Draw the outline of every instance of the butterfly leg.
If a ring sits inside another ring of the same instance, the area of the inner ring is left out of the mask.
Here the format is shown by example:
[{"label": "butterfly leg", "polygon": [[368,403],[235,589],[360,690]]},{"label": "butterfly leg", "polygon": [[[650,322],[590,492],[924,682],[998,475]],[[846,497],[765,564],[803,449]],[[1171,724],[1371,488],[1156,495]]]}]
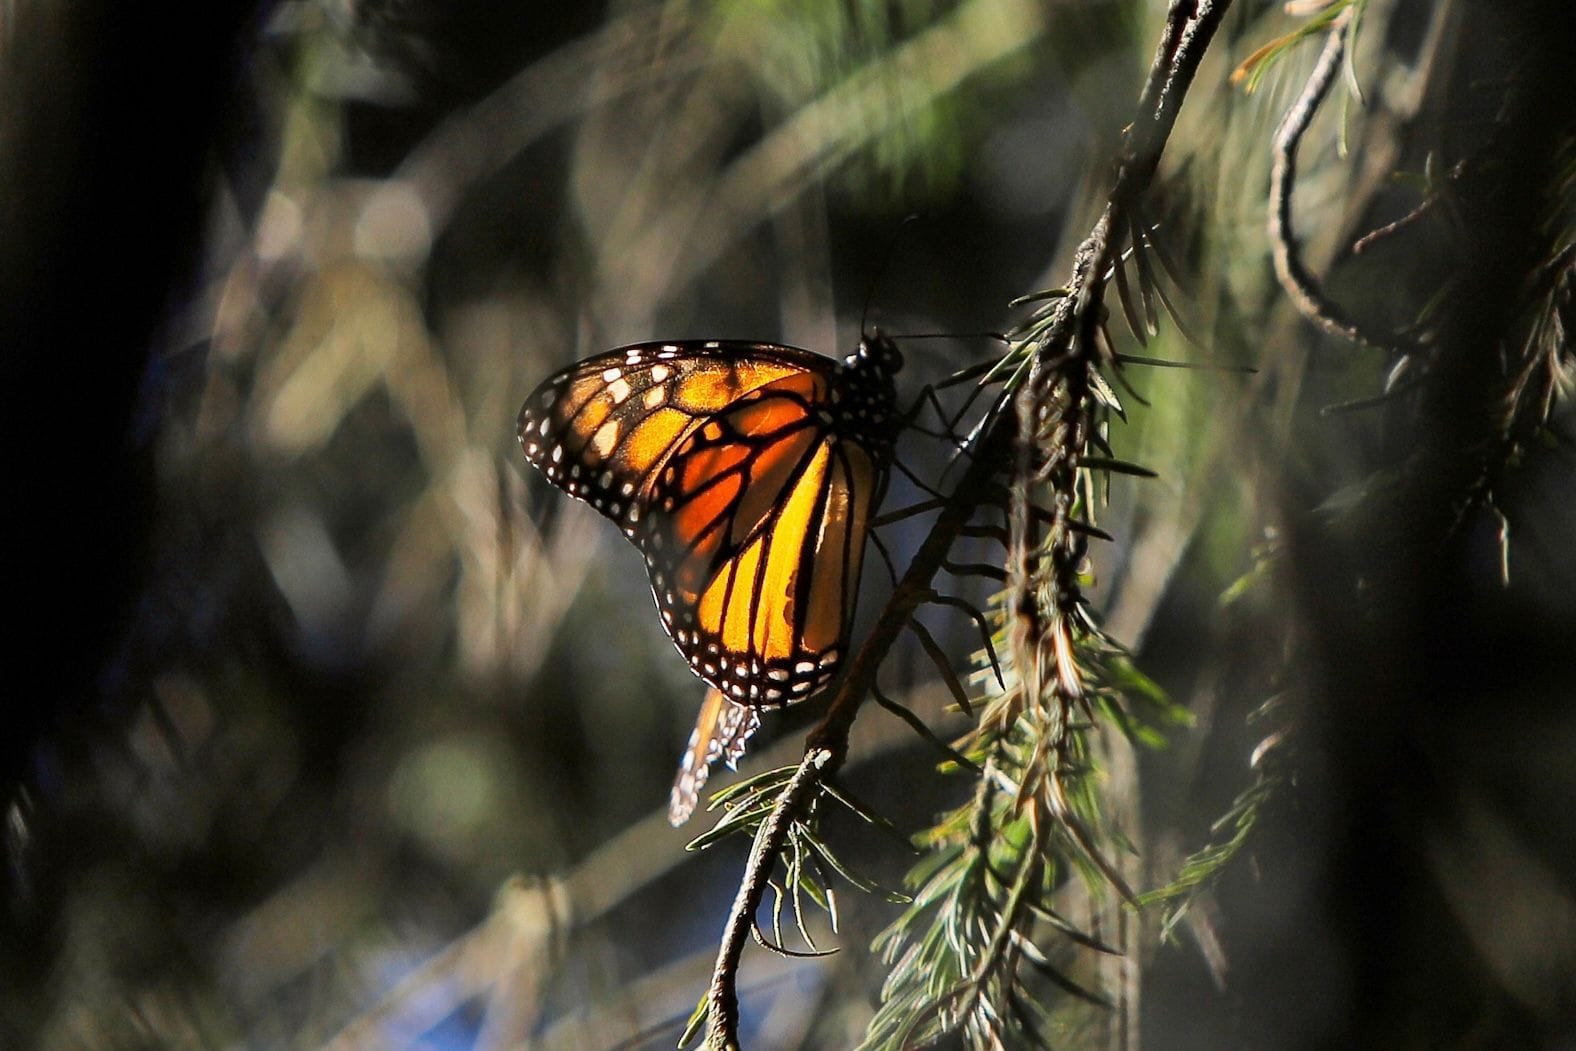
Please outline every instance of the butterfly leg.
[{"label": "butterfly leg", "polygon": [[898,578],[895,568],[895,564],[888,549],[877,533],[872,529],[868,535],[870,539],[874,544],[884,563],[894,588],[897,584]]},{"label": "butterfly leg", "polygon": [[892,461],[893,467],[902,473],[922,491],[933,498],[944,501],[948,498],[921,479],[898,458],[894,457]]},{"label": "butterfly leg", "polygon": [[[900,416],[901,428],[913,430],[930,437],[946,440],[961,452],[964,447],[963,439],[955,432],[962,413],[950,417],[939,399],[936,386],[927,383],[913,402]],[[940,431],[932,430],[919,424],[919,417],[927,406],[932,409],[941,427]]]}]

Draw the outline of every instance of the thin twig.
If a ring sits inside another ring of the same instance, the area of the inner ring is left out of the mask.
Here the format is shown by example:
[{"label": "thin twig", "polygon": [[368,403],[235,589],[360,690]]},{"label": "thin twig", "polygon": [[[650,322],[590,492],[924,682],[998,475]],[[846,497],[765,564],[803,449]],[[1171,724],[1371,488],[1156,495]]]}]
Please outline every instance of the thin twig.
[{"label": "thin twig", "polygon": [[[1359,255],[1376,244],[1400,232],[1426,216],[1446,199],[1445,190],[1439,189],[1428,194],[1411,210],[1397,219],[1380,226],[1353,242],[1350,250],[1353,255]],[[1445,178],[1447,184],[1460,177],[1466,163],[1459,160]]]},{"label": "thin twig", "polygon": [[708,993],[708,1047],[717,1051],[738,1048],[736,978],[739,960],[745,943],[755,929],[754,917],[773,869],[801,804],[818,784],[820,771],[833,760],[833,753],[825,748],[811,748],[806,754],[798,770],[780,795],[772,812],[757,832],[742,881],[729,917]]},{"label": "thin twig", "polygon": [[1277,279],[1300,312],[1322,330],[1363,346],[1396,350],[1396,338],[1370,331],[1330,298],[1302,261],[1293,229],[1292,206],[1298,147],[1316,113],[1325,100],[1341,66],[1350,20],[1350,8],[1330,23],[1327,41],[1304,88],[1283,119],[1274,136],[1268,230]]}]

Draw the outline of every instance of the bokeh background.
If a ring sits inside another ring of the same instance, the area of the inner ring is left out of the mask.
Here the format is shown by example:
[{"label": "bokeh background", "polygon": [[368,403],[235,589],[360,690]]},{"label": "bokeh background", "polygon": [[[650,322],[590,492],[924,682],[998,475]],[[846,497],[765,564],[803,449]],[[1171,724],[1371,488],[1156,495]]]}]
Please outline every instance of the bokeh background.
[{"label": "bokeh background", "polygon": [[[654,337],[760,338],[846,354],[866,318],[889,332],[963,334],[907,344],[906,394],[989,355],[1013,297],[1059,283],[1068,245],[1083,235],[1157,38],[1164,5],[1141,2],[435,4],[304,0],[193,12],[0,3],[0,215],[13,597],[4,731],[5,939],[0,951],[0,1043],[7,1047],[670,1046],[703,988],[746,844],[691,855],[664,819],[668,787],[702,692],[657,626],[637,554],[589,509],[553,492],[520,462],[512,433],[520,401],[548,372],[587,354]],[[1514,1047],[1576,1039],[1576,752],[1572,456],[1553,441],[1523,455],[1499,495],[1514,541],[1507,587],[1493,518],[1476,516],[1418,572],[1432,582],[1361,629],[1322,600],[1351,534],[1320,547],[1309,530],[1384,483],[1399,419],[1319,409],[1377,391],[1388,363],[1318,336],[1282,302],[1263,234],[1270,133],[1314,54],[1292,54],[1251,96],[1225,83],[1233,62],[1296,22],[1275,6],[1239,3],[1187,106],[1152,209],[1184,281],[1176,296],[1197,344],[1164,323],[1146,352],[1259,370],[1144,374],[1113,444],[1162,477],[1114,483],[1093,568],[1106,626],[1197,720],[1114,784],[1149,887],[1164,883],[1254,777],[1248,762],[1267,735],[1298,741],[1256,841],[1168,944],[1146,943],[1140,1036],[1153,1047],[1318,1047],[1356,1036]],[[1488,137],[1495,115],[1461,108],[1460,92],[1515,65],[1493,42],[1559,7],[1524,3],[1486,29],[1459,5],[1373,1],[1354,58],[1362,116],[1325,114],[1305,148],[1299,206],[1311,258],[1360,309],[1394,324],[1410,319],[1394,290],[1427,286],[1449,238],[1351,257],[1343,246],[1416,202],[1416,185],[1389,176]],[[883,969],[866,948],[897,907],[847,888],[833,958],[748,957],[743,977],[749,1047],[850,1047],[873,1011]],[[848,785],[909,833],[970,790],[900,721],[873,708],[861,717]],[[916,644],[889,657],[883,685],[944,733],[964,725]],[[874,879],[898,886],[909,855],[853,824],[829,832]],[[793,761],[813,711],[770,716],[745,771]],[[926,620],[960,669],[975,647],[966,621]],[[903,454],[923,477],[945,478],[944,446],[914,437]],[[982,604],[991,589],[961,579],[948,586]],[[920,525],[885,534],[900,558]],[[1281,694],[1293,713],[1249,718]],[[1397,646],[1342,649],[1356,633]],[[871,557],[868,608],[885,577]]]}]

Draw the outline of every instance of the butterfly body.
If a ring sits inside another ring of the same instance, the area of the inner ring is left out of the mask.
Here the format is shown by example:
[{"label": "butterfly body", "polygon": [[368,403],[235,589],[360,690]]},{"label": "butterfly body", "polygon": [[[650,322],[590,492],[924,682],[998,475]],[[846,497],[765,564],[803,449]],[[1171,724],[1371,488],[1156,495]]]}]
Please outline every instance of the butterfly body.
[{"label": "butterfly body", "polygon": [[524,403],[517,430],[526,458],[554,484],[614,520],[643,554],[663,626],[694,672],[721,695],[707,705],[692,748],[721,747],[735,759],[755,721],[736,710],[780,706],[807,698],[832,682],[844,658],[870,522],[885,487],[899,428],[894,379],[903,359],[892,342],[875,333],[842,361],[783,345],[737,341],[650,342],[632,345],[578,362],[548,378]]}]

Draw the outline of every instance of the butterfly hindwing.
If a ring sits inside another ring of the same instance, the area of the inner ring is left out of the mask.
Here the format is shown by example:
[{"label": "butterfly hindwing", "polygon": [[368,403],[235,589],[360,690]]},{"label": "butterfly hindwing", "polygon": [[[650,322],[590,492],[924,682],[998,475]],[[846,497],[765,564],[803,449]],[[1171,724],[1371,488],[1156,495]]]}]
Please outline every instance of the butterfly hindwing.
[{"label": "butterfly hindwing", "polygon": [[843,654],[879,469],[866,450],[833,427],[829,387],[840,377],[832,372],[786,377],[751,392],[710,418],[680,443],[653,482],[648,521],[639,540],[666,628],[696,673],[740,704],[775,706],[804,698],[830,681]]}]

